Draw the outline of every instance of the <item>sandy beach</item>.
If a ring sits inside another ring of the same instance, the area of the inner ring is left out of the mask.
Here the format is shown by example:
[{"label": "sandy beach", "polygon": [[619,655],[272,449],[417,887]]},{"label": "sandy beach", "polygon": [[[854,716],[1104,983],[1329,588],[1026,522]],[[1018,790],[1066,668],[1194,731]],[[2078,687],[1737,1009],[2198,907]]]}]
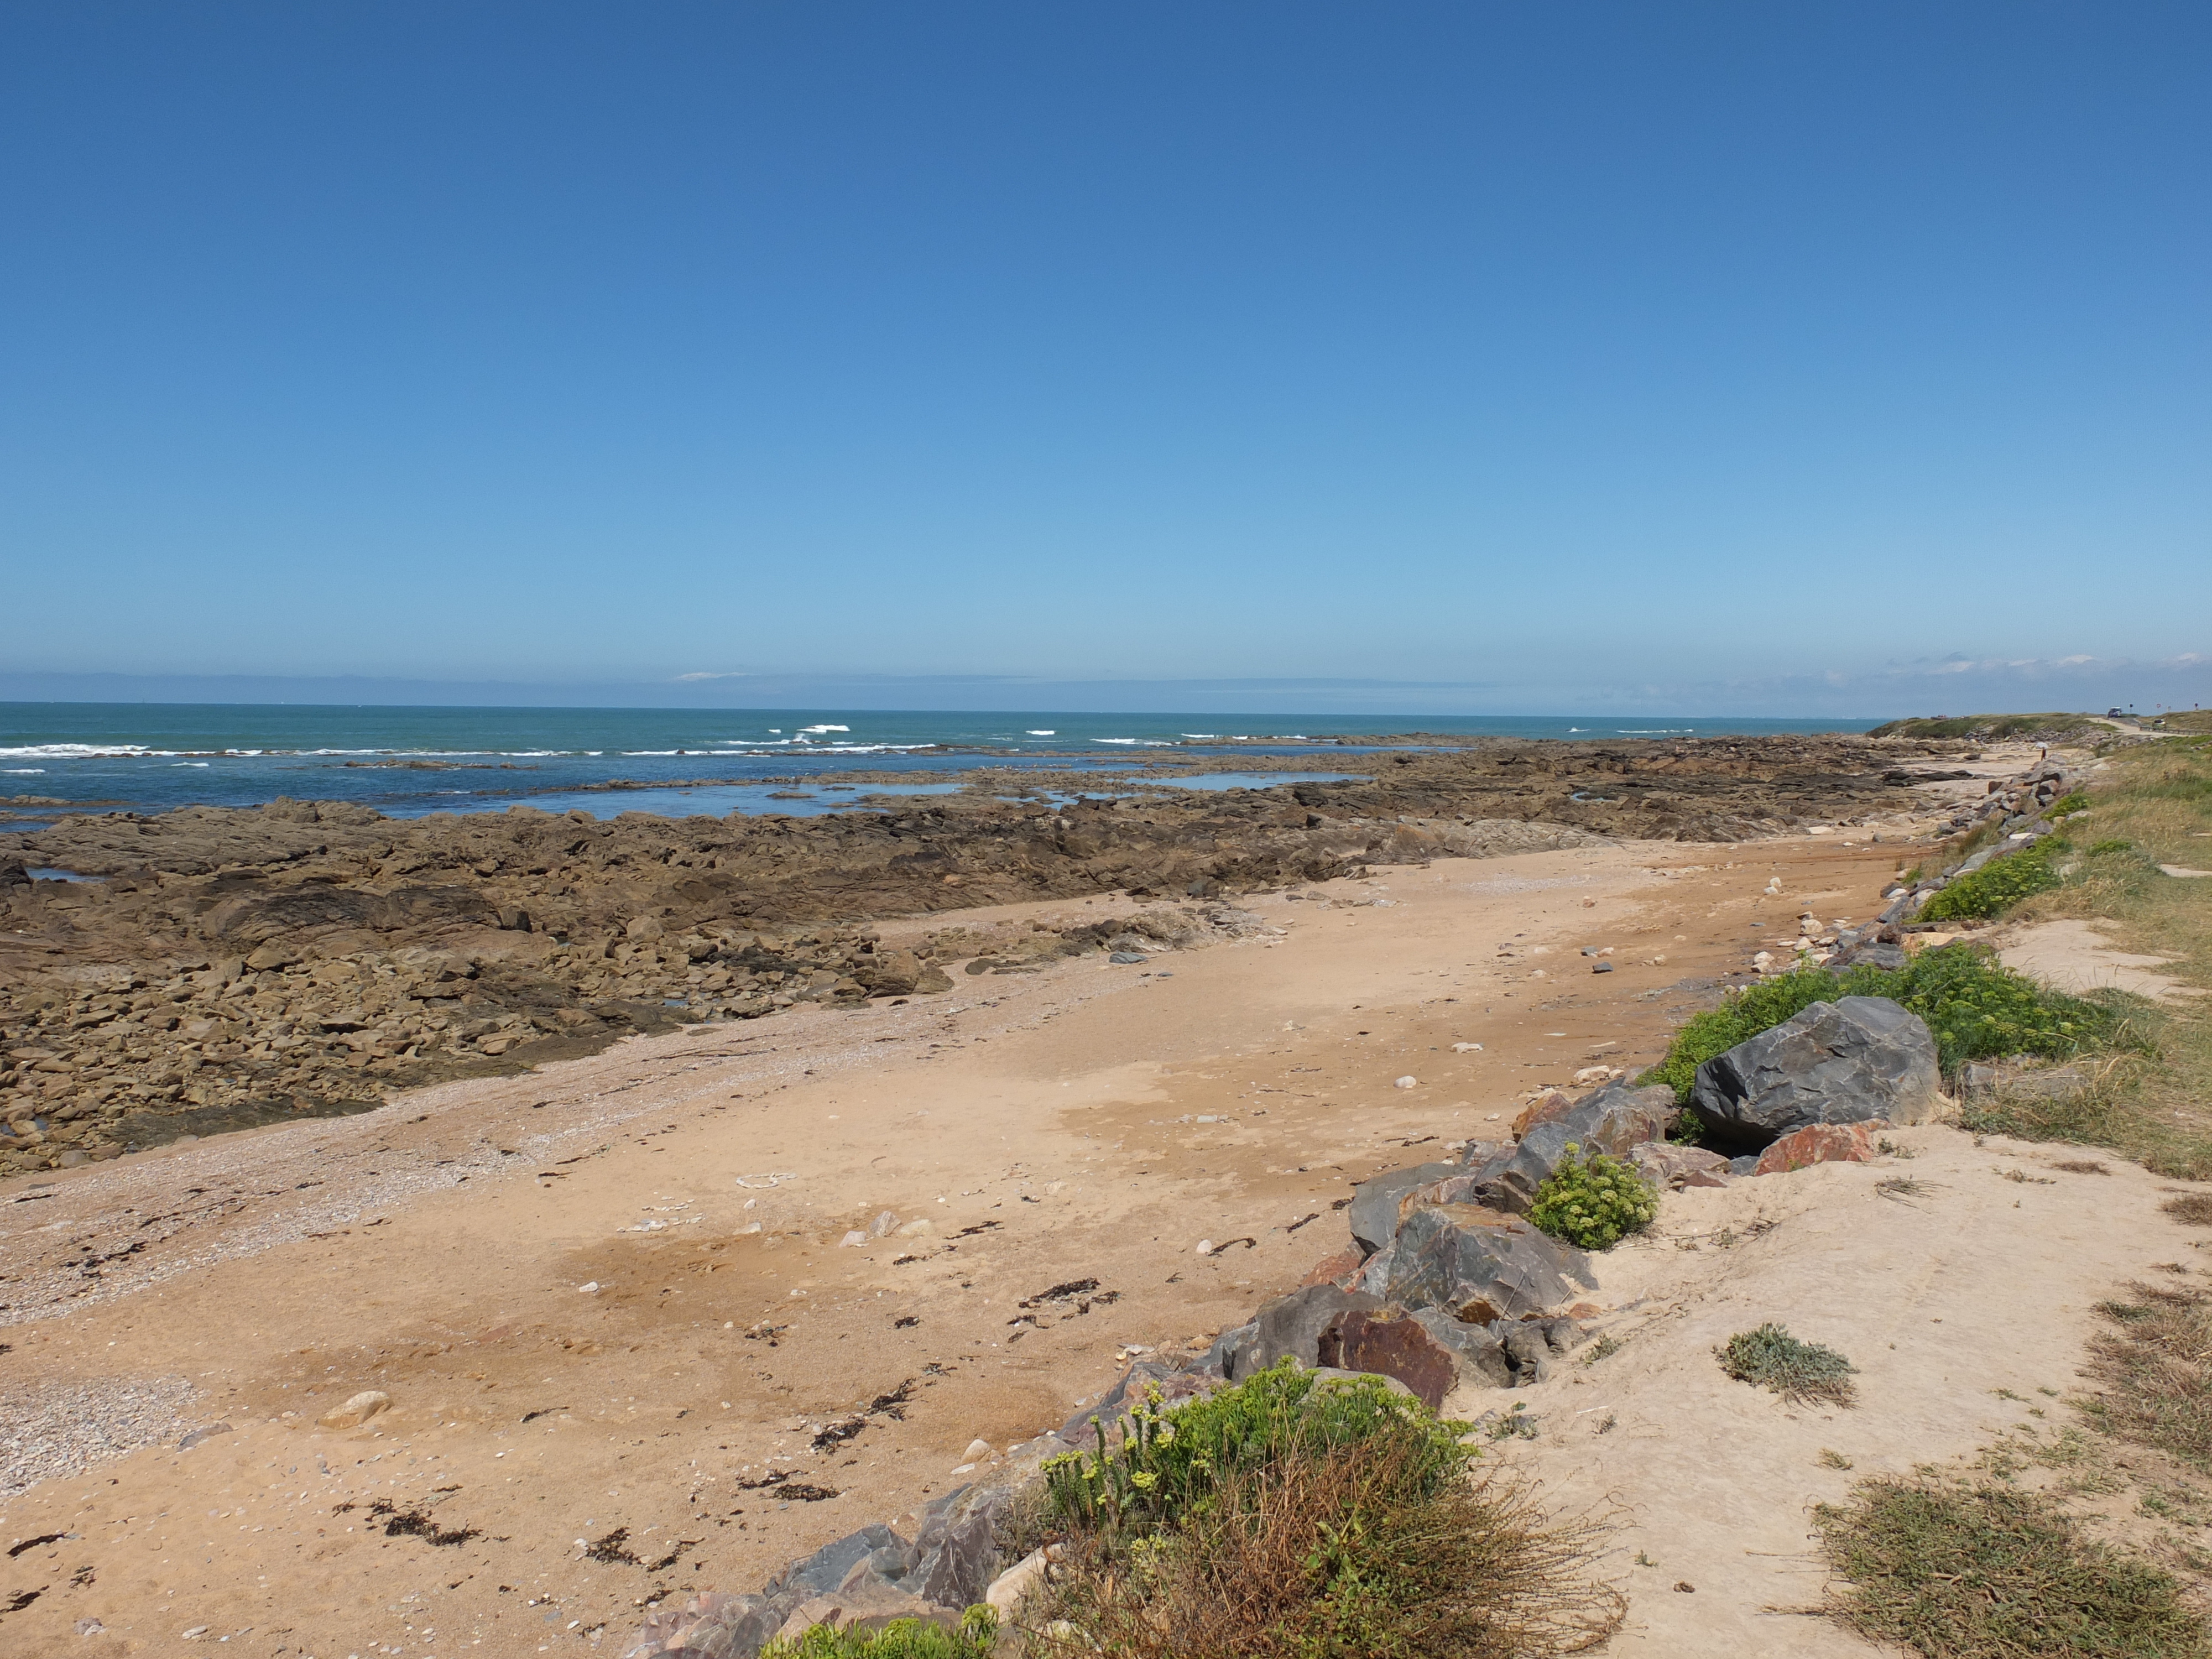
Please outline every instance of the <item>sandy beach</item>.
[{"label": "sandy beach", "polygon": [[[1000,1448],[1066,1420],[1140,1352],[1198,1347],[1347,1243],[1340,1206],[1356,1180],[1509,1124],[1522,1092],[1593,1066],[1648,1063],[1676,1019],[1746,964],[1756,928],[1799,914],[1863,920],[1898,866],[1895,850],[1826,836],[1735,846],[1654,844],[1410,866],[1243,901],[1265,925],[1248,939],[1117,966],[1093,958],[958,980],[951,994],[896,1006],[819,1007],[643,1038],[524,1075],[428,1087],[366,1115],[280,1126],[6,1185],[3,1209],[10,1426],[3,1522],[13,1556],[0,1646],[97,1654],[169,1653],[194,1632],[269,1655],[586,1650],[625,1637],[646,1603],[692,1587],[743,1587],[866,1521],[908,1519],[949,1485],[973,1440]],[[1895,1432],[1923,1458],[1964,1451],[1955,1413]],[[362,1427],[333,1431],[316,1419],[369,1389],[392,1403]],[[1545,1480],[1581,1500],[1626,1442]],[[1597,1300],[1611,1312],[1653,1290],[1608,1264]],[[974,921],[1060,918],[1080,902],[995,908]],[[2010,1278],[1984,1237],[1973,1272]],[[1967,1339],[2008,1343],[2001,1322]]]}]

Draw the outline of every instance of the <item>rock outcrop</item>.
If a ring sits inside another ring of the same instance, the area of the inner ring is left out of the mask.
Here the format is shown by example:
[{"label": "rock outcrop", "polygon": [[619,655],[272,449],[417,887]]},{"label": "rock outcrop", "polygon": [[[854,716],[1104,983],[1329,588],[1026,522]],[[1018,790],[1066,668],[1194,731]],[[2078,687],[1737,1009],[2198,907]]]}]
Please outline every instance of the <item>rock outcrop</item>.
[{"label": "rock outcrop", "polygon": [[1698,1066],[1689,1106],[1721,1136],[1764,1143],[1810,1124],[1847,1123],[1880,1119],[1900,1125],[1926,1121],[1944,1105],[1937,1047],[1923,1020],[1888,999],[1847,996],[1832,1002],[1815,1002],[1789,1019]]}]

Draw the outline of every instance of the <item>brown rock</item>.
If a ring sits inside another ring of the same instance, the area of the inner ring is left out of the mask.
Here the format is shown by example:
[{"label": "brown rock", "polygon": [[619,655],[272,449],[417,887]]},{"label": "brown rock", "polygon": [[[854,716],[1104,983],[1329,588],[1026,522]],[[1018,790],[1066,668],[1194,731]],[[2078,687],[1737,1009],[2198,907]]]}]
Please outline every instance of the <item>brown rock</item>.
[{"label": "brown rock", "polygon": [[1534,1127],[1565,1117],[1573,1108],[1574,1103],[1564,1091],[1554,1089],[1547,1091],[1522,1109],[1513,1122],[1511,1133],[1515,1140],[1522,1138]]},{"label": "brown rock", "polygon": [[1451,1353],[1422,1325],[1397,1309],[1378,1312],[1355,1310],[1342,1314],[1322,1333],[1318,1344],[1319,1365],[1395,1377],[1433,1411],[1458,1382],[1459,1368]]},{"label": "brown rock", "polygon": [[1820,1163],[1837,1161],[1869,1162],[1874,1154],[1872,1130],[1889,1128],[1887,1121],[1874,1120],[1844,1124],[1817,1124],[1806,1126],[1771,1143],[1762,1154],[1753,1173],[1758,1176],[1794,1171]]},{"label": "brown rock", "polygon": [[1352,1288],[1364,1267],[1365,1255],[1355,1243],[1324,1258],[1314,1267],[1300,1282],[1299,1289],[1331,1283],[1346,1290]]}]

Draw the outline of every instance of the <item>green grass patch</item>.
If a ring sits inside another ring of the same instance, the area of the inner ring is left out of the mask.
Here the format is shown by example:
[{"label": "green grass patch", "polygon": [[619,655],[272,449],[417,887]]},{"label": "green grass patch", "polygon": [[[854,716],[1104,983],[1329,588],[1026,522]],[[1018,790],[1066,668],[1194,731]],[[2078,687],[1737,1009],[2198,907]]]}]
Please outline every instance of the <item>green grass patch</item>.
[{"label": "green grass patch", "polygon": [[1845,1505],[1817,1505],[1814,1519],[1830,1565],[1846,1586],[1833,1596],[1832,1614],[1843,1626],[1874,1643],[1899,1646],[1935,1659],[2197,1659],[2212,1652],[2201,1620],[2185,1605],[2177,1580],[2152,1565],[2093,1540],[2050,1498],[1996,1482],[1969,1485],[1883,1478],[1863,1482]]},{"label": "green grass patch", "polygon": [[1735,1335],[1717,1352],[1723,1370],[1733,1378],[1765,1388],[1790,1401],[1811,1403],[1823,1401],[1848,1407],[1855,1402],[1855,1389],[1850,1379],[1856,1368],[1840,1353],[1820,1344],[1805,1342],[1790,1335],[1783,1326],[1771,1322]]},{"label": "green grass patch", "polygon": [[969,1607],[954,1630],[916,1620],[898,1620],[877,1631],[837,1630],[825,1625],[813,1626],[794,1640],[771,1639],[762,1651],[762,1659],[989,1659],[1000,1629],[996,1615],[988,1607]]},{"label": "green grass patch", "polygon": [[1686,1104],[1699,1065],[1801,1012],[1813,1003],[1849,995],[1890,998],[1925,1020],[1937,1042],[1943,1068],[1952,1073],[1970,1060],[2026,1053],[2057,1060],[2124,1040],[2124,1015],[2116,1006],[2052,993],[2002,967],[1985,946],[1962,941],[1918,954],[1902,971],[1859,966],[1837,973],[1821,967],[1801,968],[1730,993],[1719,1006],[1695,1015],[1678,1030],[1666,1057],[1637,1080],[1642,1085],[1666,1085]]},{"label": "green grass patch", "polygon": [[1628,1163],[1601,1152],[1584,1154],[1571,1142],[1551,1176],[1538,1188],[1528,1218],[1532,1224],[1546,1233],[1585,1250],[1602,1250],[1650,1224],[1658,1212],[1656,1191]]},{"label": "green grass patch", "polygon": [[[2008,921],[2027,924],[2069,917],[2092,921],[2099,935],[2119,950],[2168,958],[2160,970],[2187,985],[2212,988],[2212,882],[2167,878],[2160,864],[2212,868],[2212,744],[2200,738],[2176,738],[2132,745],[2111,757],[2089,790],[2099,837],[2078,854],[2063,885],[2026,898],[2008,914]],[[2113,997],[2108,1006],[2125,1014],[2112,1047],[2121,1052],[2087,1094],[2063,1103],[2004,1103],[1969,1114],[1967,1127],[2042,1139],[2065,1139],[2108,1147],[2165,1176],[2212,1180],[2212,997],[2196,996],[2158,1003]]]},{"label": "green grass patch", "polygon": [[1970,873],[1955,877],[1932,896],[1918,914],[1917,920],[1927,921],[1995,917],[2028,896],[2061,885],[2057,863],[2073,849],[2063,836],[2047,836],[2017,851],[1993,860]]}]

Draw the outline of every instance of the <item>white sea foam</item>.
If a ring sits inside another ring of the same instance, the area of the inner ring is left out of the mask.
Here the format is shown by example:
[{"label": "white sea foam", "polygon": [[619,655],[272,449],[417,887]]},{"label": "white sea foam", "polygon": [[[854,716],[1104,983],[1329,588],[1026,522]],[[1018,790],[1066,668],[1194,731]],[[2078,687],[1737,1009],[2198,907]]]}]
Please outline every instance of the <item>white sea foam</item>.
[{"label": "white sea foam", "polygon": [[1100,738],[1091,740],[1102,744],[1127,746],[1146,746],[1170,747],[1175,745],[1170,740],[1152,740],[1133,738]]},{"label": "white sea foam", "polygon": [[1025,735],[1042,737],[1049,737],[1057,735],[1056,730],[1046,729],[1048,730],[1029,730],[1025,732]]},{"label": "white sea foam", "polygon": [[848,726],[830,724],[820,724],[801,728],[804,732],[819,734],[832,732],[848,732],[851,729]]},{"label": "white sea foam", "polygon": [[0,775],[45,775],[46,768],[16,768],[5,769]]},{"label": "white sea foam", "polygon": [[64,743],[6,747],[0,747],[0,759],[72,759],[145,757],[172,753],[135,744],[95,744]]}]

